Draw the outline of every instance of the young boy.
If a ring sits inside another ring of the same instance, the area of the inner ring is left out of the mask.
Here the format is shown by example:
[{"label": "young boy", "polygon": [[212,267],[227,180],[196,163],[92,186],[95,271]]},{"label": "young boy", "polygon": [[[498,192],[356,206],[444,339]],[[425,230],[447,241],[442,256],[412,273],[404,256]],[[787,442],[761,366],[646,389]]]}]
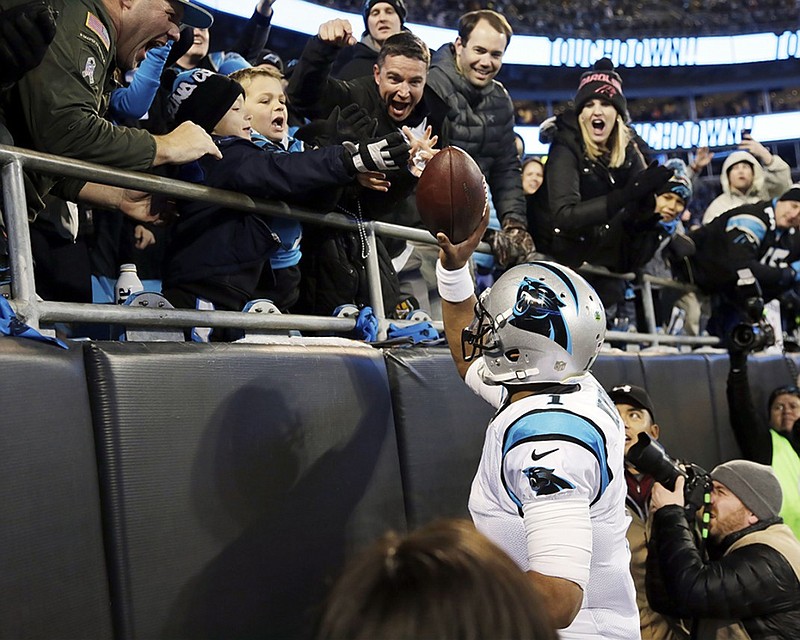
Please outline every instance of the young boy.
[{"label": "young boy", "polygon": [[[303,151],[303,143],[290,137],[288,133],[288,114],[281,73],[277,68],[270,66],[240,69],[229,76],[243,87],[245,94],[244,102],[246,110],[252,115],[251,141],[266,151],[280,153]],[[271,257],[270,262],[274,283],[259,283],[256,297],[269,299],[284,313],[296,303],[299,296],[302,228],[299,221],[287,218],[271,218],[270,226],[280,239],[280,245]]]},{"label": "young boy", "polygon": [[[176,77],[170,101],[170,111],[177,124],[191,120],[210,133],[223,155],[221,161],[207,156],[181,168],[180,178],[254,197],[277,199],[292,203],[309,190],[348,184],[358,172],[357,165],[365,169],[384,171],[404,167],[410,148],[398,132],[378,140],[362,142],[354,152],[339,145],[300,154],[266,153],[251,141],[252,117],[245,108],[244,91],[236,81],[204,69],[193,69]],[[179,215],[167,253],[164,275],[164,294],[175,307],[194,308],[211,303],[217,309],[240,310],[253,296],[263,272],[271,270],[270,259],[280,242],[270,225],[272,218],[202,201],[183,200],[178,205]]]}]

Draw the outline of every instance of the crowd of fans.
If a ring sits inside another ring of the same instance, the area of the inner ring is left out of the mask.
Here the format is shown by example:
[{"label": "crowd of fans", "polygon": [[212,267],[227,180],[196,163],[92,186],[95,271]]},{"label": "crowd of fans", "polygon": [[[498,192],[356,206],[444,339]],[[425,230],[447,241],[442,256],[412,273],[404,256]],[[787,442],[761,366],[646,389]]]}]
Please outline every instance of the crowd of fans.
[{"label": "crowd of fans", "polygon": [[[744,0],[735,3],[719,0],[709,2],[697,0],[611,0],[594,1],[548,0],[544,2],[529,0],[501,0],[485,3],[468,0],[450,3],[443,0],[423,0],[414,4],[409,21],[451,28],[463,12],[484,7],[495,9],[505,15],[517,33],[536,35],[585,38],[620,37],[724,35],[770,31],[781,32],[798,19],[798,7],[793,3],[788,4],[777,0]],[[360,13],[361,3],[354,0],[318,0],[317,4],[356,13]]]}]

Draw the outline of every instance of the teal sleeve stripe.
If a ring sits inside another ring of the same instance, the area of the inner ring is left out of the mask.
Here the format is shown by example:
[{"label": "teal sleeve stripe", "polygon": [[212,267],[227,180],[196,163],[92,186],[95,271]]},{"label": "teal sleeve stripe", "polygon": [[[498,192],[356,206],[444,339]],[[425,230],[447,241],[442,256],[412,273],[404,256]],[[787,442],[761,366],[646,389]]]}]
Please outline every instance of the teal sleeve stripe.
[{"label": "teal sleeve stripe", "polygon": [[546,410],[527,414],[516,421],[506,431],[503,444],[503,460],[512,448],[524,442],[537,441],[567,440],[583,446],[593,454],[597,461],[601,474],[601,485],[595,500],[604,492],[610,481],[611,476],[607,461],[607,451],[605,441],[599,428],[591,422],[576,414],[563,411]]},{"label": "teal sleeve stripe", "polygon": [[729,219],[726,225],[726,231],[739,230],[754,238],[759,243],[763,240],[766,234],[767,230],[766,224],[757,217],[748,214],[734,215]]}]

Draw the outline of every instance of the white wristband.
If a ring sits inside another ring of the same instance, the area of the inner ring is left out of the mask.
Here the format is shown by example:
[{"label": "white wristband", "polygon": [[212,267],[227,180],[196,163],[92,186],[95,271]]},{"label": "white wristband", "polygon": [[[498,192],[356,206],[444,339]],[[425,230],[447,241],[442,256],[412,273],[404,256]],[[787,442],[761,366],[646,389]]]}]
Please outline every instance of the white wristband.
[{"label": "white wristband", "polygon": [[447,270],[442,266],[441,261],[437,259],[436,266],[436,272],[438,293],[442,300],[453,303],[457,303],[462,302],[470,298],[475,292],[475,286],[467,264],[460,268],[455,270]]}]

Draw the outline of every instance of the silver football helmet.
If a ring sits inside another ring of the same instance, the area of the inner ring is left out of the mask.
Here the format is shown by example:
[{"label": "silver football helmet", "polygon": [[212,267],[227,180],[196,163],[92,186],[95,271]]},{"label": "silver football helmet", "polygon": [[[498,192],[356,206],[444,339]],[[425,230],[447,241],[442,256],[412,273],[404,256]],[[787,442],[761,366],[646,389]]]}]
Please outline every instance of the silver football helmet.
[{"label": "silver football helmet", "polygon": [[572,270],[556,263],[540,261],[519,265],[505,272],[493,286],[482,293],[476,305],[475,320],[462,332],[462,351],[467,362],[481,353],[485,364],[484,379],[487,383],[509,385],[542,382],[561,382],[587,372],[595,360],[604,341],[606,317],[600,298],[584,278]]}]

